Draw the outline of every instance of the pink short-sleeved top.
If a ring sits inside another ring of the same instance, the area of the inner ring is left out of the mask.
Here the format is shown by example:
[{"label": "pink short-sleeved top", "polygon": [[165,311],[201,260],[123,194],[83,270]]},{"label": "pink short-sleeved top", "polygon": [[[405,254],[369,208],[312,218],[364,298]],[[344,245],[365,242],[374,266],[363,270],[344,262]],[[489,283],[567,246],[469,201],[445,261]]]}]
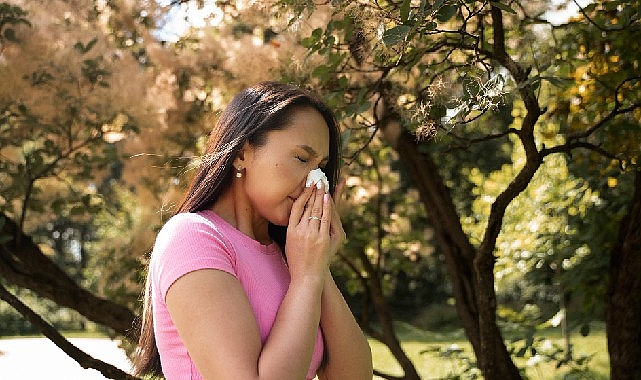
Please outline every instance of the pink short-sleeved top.
[{"label": "pink short-sleeved top", "polygon": [[[180,213],[169,219],[157,236],[150,262],[154,332],[161,359],[163,373],[168,380],[189,379],[202,379],[181,339],[168,311],[165,299],[168,290],[173,283],[182,276],[190,272],[201,269],[217,269],[228,273],[237,278],[246,292],[258,325],[263,345],[274,323],[277,312],[289,286],[290,276],[278,244],[263,245],[242,233],[212,211],[203,211],[196,213]],[[314,378],[321,362],[324,350],[322,333],[319,328],[307,378]]]}]

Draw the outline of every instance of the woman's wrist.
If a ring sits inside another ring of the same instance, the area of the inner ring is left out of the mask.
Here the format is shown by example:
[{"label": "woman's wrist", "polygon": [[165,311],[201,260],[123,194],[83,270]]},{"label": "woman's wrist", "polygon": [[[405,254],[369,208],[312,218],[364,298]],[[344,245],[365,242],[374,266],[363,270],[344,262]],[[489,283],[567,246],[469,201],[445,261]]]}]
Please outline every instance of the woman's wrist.
[{"label": "woman's wrist", "polygon": [[319,289],[323,288],[327,277],[324,271],[320,273],[291,274],[291,279],[290,286],[302,286],[312,288],[318,287]]}]

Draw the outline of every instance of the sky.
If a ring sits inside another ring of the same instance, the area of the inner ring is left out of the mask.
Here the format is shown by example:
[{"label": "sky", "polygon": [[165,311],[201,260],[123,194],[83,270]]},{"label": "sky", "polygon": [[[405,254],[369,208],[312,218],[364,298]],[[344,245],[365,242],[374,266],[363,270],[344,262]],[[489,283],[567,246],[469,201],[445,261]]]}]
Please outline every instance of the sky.
[{"label": "sky", "polygon": [[[166,16],[162,19],[163,26],[154,33],[156,37],[163,41],[175,42],[191,27],[197,28],[206,26],[208,22],[211,25],[218,25],[223,19],[223,11],[217,6],[215,1],[210,0],[206,0],[203,7],[199,8],[195,1],[191,1],[187,3],[183,3],[178,6],[172,7]],[[159,0],[158,3],[162,6],[167,6],[171,0]]]},{"label": "sky", "polygon": [[[582,7],[584,7],[590,3],[591,3],[591,0],[577,0],[576,3],[574,1],[570,1],[565,9],[561,10],[549,11],[546,15],[547,20],[556,25],[566,22],[569,18],[578,14],[579,10],[577,3]],[[551,0],[552,7],[557,6],[564,3],[564,0]]]},{"label": "sky", "polygon": [[[196,1],[192,1],[172,7],[162,21],[163,26],[154,33],[160,40],[170,42],[175,42],[191,27],[203,27],[209,22],[210,25],[216,25],[223,21],[223,13],[214,0],[205,0],[203,8],[199,8]],[[566,2],[568,0],[551,0],[551,10],[546,13],[546,18],[551,22],[556,25],[566,22],[568,18],[578,14],[578,8],[577,3],[583,7],[590,3],[592,0],[575,0],[570,0],[567,7],[561,10],[555,10],[554,8]],[[157,0],[161,6],[166,6],[170,4],[170,0]]]}]

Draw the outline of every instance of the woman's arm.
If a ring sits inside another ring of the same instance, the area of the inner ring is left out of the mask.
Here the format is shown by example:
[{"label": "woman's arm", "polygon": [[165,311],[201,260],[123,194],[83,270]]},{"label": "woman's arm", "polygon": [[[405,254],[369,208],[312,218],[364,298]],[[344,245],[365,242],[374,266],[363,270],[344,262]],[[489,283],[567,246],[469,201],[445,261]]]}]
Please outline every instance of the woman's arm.
[{"label": "woman's arm", "polygon": [[321,301],[321,325],[325,341],[325,348],[328,360],[325,366],[319,371],[318,375],[321,380],[349,380],[372,379],[373,374],[371,350],[367,340],[354,318],[348,306],[336,285],[329,271],[327,271]]},{"label": "woman's arm", "polygon": [[276,320],[266,343],[262,346],[257,323],[246,295],[238,280],[230,274],[216,270],[198,270],[183,276],[172,285],[167,294],[166,299],[171,316],[191,357],[204,379],[304,379],[309,368],[320,317],[320,300],[323,283],[321,279],[307,278],[303,281],[292,282],[279,310]]}]

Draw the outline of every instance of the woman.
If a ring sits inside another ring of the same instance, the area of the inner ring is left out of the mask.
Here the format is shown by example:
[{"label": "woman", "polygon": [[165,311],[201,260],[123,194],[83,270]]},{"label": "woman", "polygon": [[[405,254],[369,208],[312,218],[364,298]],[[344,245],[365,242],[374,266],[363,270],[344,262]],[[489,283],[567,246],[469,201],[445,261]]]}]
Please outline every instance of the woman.
[{"label": "woman", "polygon": [[[244,90],[232,100],[210,135],[206,154],[185,198],[174,216],[166,223],[158,234],[150,262],[141,335],[134,366],[137,374],[163,375],[168,379],[312,379],[372,379],[371,353],[367,342],[329,273],[329,262],[344,239],[344,232],[332,198],[337,183],[340,144],[338,127],[330,110],[310,94],[290,85],[266,82]],[[322,186],[306,186],[307,174],[319,167],[327,174],[330,190]]]}]

